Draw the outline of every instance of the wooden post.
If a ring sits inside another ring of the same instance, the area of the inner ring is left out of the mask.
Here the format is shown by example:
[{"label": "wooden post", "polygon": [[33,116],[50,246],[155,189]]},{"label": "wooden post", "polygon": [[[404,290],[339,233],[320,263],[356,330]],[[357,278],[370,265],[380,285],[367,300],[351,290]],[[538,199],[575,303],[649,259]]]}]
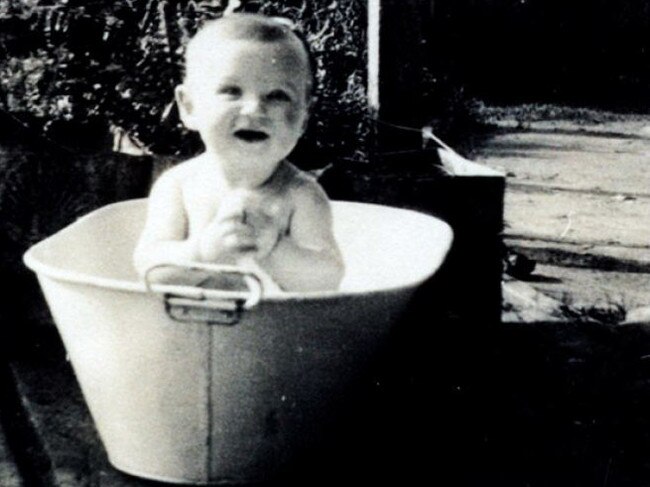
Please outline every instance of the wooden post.
[{"label": "wooden post", "polygon": [[[431,115],[422,102],[425,88],[423,78],[427,57],[427,38],[432,19],[434,0],[368,0],[368,92],[369,110],[372,117],[384,122],[418,129],[426,123]],[[379,153],[399,150],[414,149],[410,145],[417,142],[418,133],[400,132],[379,123],[376,128],[370,152]]]}]

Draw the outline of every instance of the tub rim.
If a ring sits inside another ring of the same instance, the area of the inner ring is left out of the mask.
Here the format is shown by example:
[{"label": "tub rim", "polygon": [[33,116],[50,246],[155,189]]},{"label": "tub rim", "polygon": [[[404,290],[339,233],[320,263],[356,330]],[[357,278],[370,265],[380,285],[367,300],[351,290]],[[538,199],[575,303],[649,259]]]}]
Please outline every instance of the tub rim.
[{"label": "tub rim", "polygon": [[[56,280],[64,282],[120,291],[133,292],[151,295],[157,295],[149,290],[144,280],[133,281],[96,276],[79,271],[67,270],[43,262],[34,255],[40,248],[45,246],[53,239],[70,232],[75,231],[75,227],[82,225],[88,220],[98,218],[104,213],[108,213],[117,206],[134,206],[146,202],[147,198],[137,198],[110,203],[87,213],[61,229],[29,247],[23,254],[23,263],[39,277],[43,276]],[[440,268],[444,262],[453,243],[454,235],[453,231],[449,224],[442,219],[420,211],[379,204],[342,200],[331,200],[334,204],[341,203],[349,204],[359,207],[372,207],[389,208],[414,214],[433,220],[439,226],[439,230],[445,237],[445,246],[440,248],[442,257],[426,276],[413,280],[406,284],[389,286],[373,289],[306,291],[298,291],[285,292],[281,294],[261,295],[261,302],[275,302],[323,299],[341,298],[363,295],[374,295],[400,291],[417,287],[432,277]]]}]

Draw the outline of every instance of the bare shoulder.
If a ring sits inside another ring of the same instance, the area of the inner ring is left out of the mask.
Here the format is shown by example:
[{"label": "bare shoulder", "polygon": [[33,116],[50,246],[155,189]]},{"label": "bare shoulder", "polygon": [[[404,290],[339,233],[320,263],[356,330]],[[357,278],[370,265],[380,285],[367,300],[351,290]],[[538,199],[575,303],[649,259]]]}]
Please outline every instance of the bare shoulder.
[{"label": "bare shoulder", "polygon": [[173,186],[182,187],[182,185],[198,171],[199,157],[197,157],[181,162],[166,170],[159,176],[154,185],[154,186],[161,186],[168,187]]},{"label": "bare shoulder", "polygon": [[328,254],[333,261],[337,263],[336,268],[340,262],[340,256],[334,235],[333,216],[329,198],[314,176],[308,173],[296,169],[293,175],[291,186],[291,202],[293,210],[291,216],[290,235],[299,246],[305,248]]},{"label": "bare shoulder", "polygon": [[174,204],[181,204],[184,198],[184,189],[188,182],[192,180],[197,171],[197,157],[189,160],[182,162],[166,170],[157,178],[152,187],[149,196],[150,205],[155,206]]},{"label": "bare shoulder", "polygon": [[329,198],[322,187],[313,175],[299,169],[290,163],[286,163],[288,169],[290,180],[289,186],[292,198],[296,204],[305,204],[314,205],[320,207],[329,207]]}]

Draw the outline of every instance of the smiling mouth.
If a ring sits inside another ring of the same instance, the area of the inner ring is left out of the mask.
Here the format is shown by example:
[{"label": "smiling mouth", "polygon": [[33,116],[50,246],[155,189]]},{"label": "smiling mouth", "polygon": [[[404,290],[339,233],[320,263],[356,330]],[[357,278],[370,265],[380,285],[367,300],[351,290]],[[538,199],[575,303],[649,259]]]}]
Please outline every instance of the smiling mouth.
[{"label": "smiling mouth", "polygon": [[264,141],[268,139],[269,135],[266,133],[261,131],[248,129],[241,129],[234,132],[235,137],[246,142],[252,143]]}]

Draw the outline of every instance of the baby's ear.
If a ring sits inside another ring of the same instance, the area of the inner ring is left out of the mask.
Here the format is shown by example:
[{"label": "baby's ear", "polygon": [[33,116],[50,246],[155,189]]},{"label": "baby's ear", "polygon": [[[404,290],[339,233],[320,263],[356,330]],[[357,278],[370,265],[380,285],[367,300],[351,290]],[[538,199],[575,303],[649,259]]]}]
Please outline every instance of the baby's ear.
[{"label": "baby's ear", "polygon": [[194,107],[186,86],[181,84],[175,88],[175,98],[179,111],[179,115],[186,128],[191,130],[195,130],[194,117]]},{"label": "baby's ear", "polygon": [[305,110],[305,114],[301,129],[301,133],[304,134],[307,130],[310,118],[312,107],[314,103],[314,98],[312,97],[311,96],[307,102]]},{"label": "baby's ear", "polygon": [[301,134],[304,135],[308,127],[309,121],[309,112],[306,112],[302,125],[301,130]]}]

